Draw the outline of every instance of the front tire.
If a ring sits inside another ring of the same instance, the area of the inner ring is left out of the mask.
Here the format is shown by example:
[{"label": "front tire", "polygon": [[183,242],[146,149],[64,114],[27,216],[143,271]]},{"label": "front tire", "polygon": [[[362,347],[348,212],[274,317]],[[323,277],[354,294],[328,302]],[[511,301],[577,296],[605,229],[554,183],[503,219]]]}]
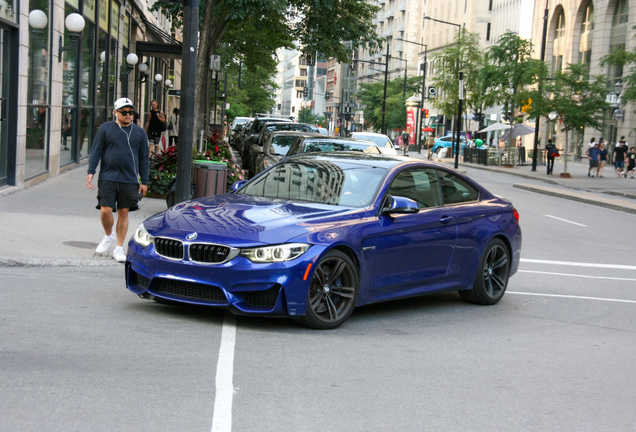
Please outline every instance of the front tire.
[{"label": "front tire", "polygon": [[460,297],[465,301],[476,304],[485,305],[493,305],[500,301],[505,292],[509,278],[510,268],[510,258],[508,250],[506,246],[502,240],[495,238],[490,241],[486,247],[480,261],[476,275],[473,289],[467,290],[459,291]]},{"label": "front tire", "polygon": [[327,253],[316,266],[308,292],[306,315],[298,318],[299,323],[310,328],[321,329],[332,329],[342,325],[351,314],[357,303],[359,291],[359,279],[357,270],[351,259],[341,251],[333,250]]}]

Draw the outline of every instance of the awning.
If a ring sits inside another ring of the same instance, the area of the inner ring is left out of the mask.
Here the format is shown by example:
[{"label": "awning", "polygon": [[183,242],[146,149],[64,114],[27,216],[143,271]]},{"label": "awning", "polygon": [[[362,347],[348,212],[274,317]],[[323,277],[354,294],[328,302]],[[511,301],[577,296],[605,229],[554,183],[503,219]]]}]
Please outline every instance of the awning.
[{"label": "awning", "polygon": [[182,57],[182,44],[172,44],[157,42],[138,41],[136,44],[136,51],[137,55],[142,56],[162,58],[181,59]]}]

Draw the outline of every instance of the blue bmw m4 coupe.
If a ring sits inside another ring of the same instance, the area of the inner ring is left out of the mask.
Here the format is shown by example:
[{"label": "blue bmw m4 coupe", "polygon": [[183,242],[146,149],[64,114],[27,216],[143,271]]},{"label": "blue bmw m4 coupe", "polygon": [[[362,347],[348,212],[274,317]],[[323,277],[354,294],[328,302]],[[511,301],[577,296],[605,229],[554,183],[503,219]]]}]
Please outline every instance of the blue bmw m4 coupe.
[{"label": "blue bmw m4 coupe", "polygon": [[496,304],[505,293],[509,279],[518,269],[522,239],[518,212],[508,200],[495,196],[467,177],[445,166],[399,156],[329,152],[301,154],[284,159],[250,180],[233,184],[234,192],[184,202],[146,220],[138,226],[129,244],[125,269],[127,287],[141,297],[154,300],[223,308],[238,314],[288,316],[309,327],[321,329],[336,328],[348,319],[357,306],[394,299],[456,290],[465,301],[485,305]]}]

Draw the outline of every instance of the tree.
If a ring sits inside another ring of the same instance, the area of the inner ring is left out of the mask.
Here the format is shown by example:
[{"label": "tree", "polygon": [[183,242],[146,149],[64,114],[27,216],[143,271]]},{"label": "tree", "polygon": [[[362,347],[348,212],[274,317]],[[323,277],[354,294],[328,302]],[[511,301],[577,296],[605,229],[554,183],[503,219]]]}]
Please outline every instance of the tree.
[{"label": "tree", "polygon": [[307,107],[304,107],[299,111],[298,116],[298,121],[304,123],[312,124],[316,124],[316,116],[312,113],[312,109]]},{"label": "tree", "polygon": [[[485,56],[485,65],[481,72],[481,80],[483,99],[483,103],[488,107],[499,105],[505,105],[506,112],[510,112],[512,127],[515,117],[515,109],[524,106],[524,111],[531,117],[535,118],[545,114],[547,100],[542,84],[549,74],[545,62],[532,58],[533,46],[531,42],[508,30],[487,52]],[[510,136],[507,143],[509,159],[510,155]]]},{"label": "tree", "polygon": [[467,32],[464,28],[457,31],[454,44],[449,45],[441,51],[431,56],[432,61],[440,65],[435,74],[431,79],[431,83],[437,89],[438,97],[431,100],[431,105],[447,117],[456,116],[459,98],[459,71],[463,72],[464,82],[464,101],[466,109],[477,107],[481,108],[481,88],[479,71],[483,66],[483,57],[482,50],[479,44],[479,34]]},{"label": "tree", "polygon": [[[350,41],[354,49],[364,45],[375,51],[379,44],[379,39],[371,22],[380,8],[362,0],[261,0],[207,0],[201,3],[199,27],[200,31],[196,73],[197,78],[196,85],[194,130],[201,130],[203,116],[207,109],[209,90],[207,86],[210,81],[208,64],[210,55],[219,53],[223,45],[228,60],[241,61],[248,69],[254,71],[261,66],[277,62],[272,55],[280,47],[291,48],[298,44],[306,58],[313,58],[319,52],[328,57],[333,57],[342,62],[348,61],[351,49],[345,46],[344,41]],[[182,18],[182,6],[161,4],[161,10],[178,24]],[[191,23],[182,23],[186,26]]]},{"label": "tree", "polygon": [[607,88],[606,79],[604,75],[593,76],[588,78],[586,66],[582,64],[569,64],[566,70],[556,72],[549,87],[552,97],[549,104],[550,110],[557,113],[565,131],[564,159],[564,174],[567,174],[567,155],[569,151],[569,132],[587,128],[602,129],[603,111],[609,108],[606,98]]},{"label": "tree", "polygon": [[[380,131],[382,123],[382,102],[384,95],[384,82],[374,82],[372,83],[363,83],[359,85],[359,89],[354,95],[364,106],[364,118],[367,126]],[[385,126],[387,130],[394,129],[403,129],[406,125],[406,111],[404,93],[404,77],[398,77],[387,82],[387,93],[385,113]],[[421,78],[417,77],[410,77],[407,80],[406,96],[421,92]]]}]

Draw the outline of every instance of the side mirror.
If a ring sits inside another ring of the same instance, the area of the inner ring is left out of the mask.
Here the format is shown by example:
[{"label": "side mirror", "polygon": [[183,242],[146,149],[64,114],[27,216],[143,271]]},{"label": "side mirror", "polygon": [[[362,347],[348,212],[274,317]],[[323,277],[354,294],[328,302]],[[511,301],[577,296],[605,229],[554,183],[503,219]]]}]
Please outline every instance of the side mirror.
[{"label": "side mirror", "polygon": [[241,180],[233,183],[231,186],[232,191],[235,191],[239,189],[243,186],[249,181],[247,180]]},{"label": "side mirror", "polygon": [[418,213],[420,209],[417,203],[413,200],[405,197],[395,196],[389,196],[387,204],[384,208],[381,214],[401,214]]},{"label": "side mirror", "polygon": [[258,154],[263,153],[263,147],[257,144],[253,144],[255,145],[252,145],[251,150],[253,153]]}]

